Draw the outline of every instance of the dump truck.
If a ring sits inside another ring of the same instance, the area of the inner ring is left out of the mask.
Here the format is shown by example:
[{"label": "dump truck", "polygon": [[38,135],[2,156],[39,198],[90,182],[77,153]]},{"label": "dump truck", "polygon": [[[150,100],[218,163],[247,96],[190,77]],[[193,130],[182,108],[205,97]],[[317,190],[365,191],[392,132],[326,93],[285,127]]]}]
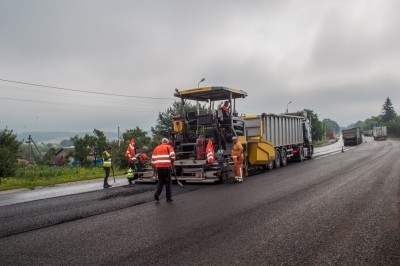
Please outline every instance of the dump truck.
[{"label": "dump truck", "polygon": [[359,128],[352,128],[350,129],[343,129],[342,132],[344,146],[355,146],[361,144],[363,140],[362,141],[362,136],[361,129]]},{"label": "dump truck", "polygon": [[275,157],[274,161],[267,164],[267,169],[277,168],[285,166],[288,161],[302,161],[306,158],[311,159],[314,151],[312,142],[311,131],[311,127],[307,118],[307,112],[299,112],[288,114],[268,114],[264,113],[260,115],[252,115],[244,116],[246,131],[246,138],[245,145],[248,155],[248,166],[246,167],[249,172],[256,171],[260,164],[258,163],[259,157],[259,148],[252,148],[253,145],[257,146],[265,140],[272,144],[275,151]]},{"label": "dump truck", "polygon": [[373,128],[373,132],[372,134],[374,138],[374,140],[386,140],[387,136],[387,130],[386,126],[374,126]]}]

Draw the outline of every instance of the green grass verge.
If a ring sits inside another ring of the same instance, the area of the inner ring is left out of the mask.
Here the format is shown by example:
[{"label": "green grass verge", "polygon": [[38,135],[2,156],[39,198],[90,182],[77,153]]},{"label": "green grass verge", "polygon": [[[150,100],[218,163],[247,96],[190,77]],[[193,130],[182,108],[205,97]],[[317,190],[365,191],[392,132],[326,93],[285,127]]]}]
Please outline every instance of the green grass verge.
[{"label": "green grass verge", "polygon": [[[104,171],[102,167],[92,167],[88,168],[82,167],[59,167],[37,166],[31,167],[22,167],[18,169],[14,176],[0,179],[0,191],[24,188],[32,189],[41,186],[49,186],[57,184],[96,179],[104,177]],[[126,171],[115,169],[115,175],[121,175]]]}]

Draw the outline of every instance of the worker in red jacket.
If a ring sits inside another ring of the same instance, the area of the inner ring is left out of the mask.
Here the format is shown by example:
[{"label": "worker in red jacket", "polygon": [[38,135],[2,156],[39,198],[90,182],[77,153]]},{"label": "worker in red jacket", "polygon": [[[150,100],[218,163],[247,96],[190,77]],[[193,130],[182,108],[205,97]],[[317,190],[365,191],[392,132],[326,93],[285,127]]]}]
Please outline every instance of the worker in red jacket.
[{"label": "worker in red jacket", "polygon": [[156,171],[158,176],[158,180],[157,189],[154,197],[157,202],[159,201],[159,197],[162,192],[165,183],[166,189],[166,201],[171,203],[172,199],[171,184],[172,183],[171,176],[171,172],[175,158],[175,153],[173,147],[169,145],[169,141],[167,138],[163,138],[160,145],[155,148],[152,155],[152,163]]},{"label": "worker in red jacket", "polygon": [[220,107],[221,111],[222,109],[223,118],[224,120],[228,118],[230,115],[230,103],[229,101],[225,101]]}]

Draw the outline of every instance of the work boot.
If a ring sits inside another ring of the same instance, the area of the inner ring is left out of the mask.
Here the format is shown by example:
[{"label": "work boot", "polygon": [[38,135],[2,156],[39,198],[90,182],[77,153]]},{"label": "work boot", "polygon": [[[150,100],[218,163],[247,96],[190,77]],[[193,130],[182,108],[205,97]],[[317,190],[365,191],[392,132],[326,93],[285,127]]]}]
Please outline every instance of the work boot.
[{"label": "work boot", "polygon": [[106,184],[102,187],[104,188],[108,188],[112,187],[112,185]]},{"label": "work boot", "polygon": [[156,194],[155,193],[154,198],[157,202],[159,201],[159,197],[158,194]]},{"label": "work boot", "polygon": [[166,198],[166,202],[172,202],[174,200],[171,198],[167,199]]}]

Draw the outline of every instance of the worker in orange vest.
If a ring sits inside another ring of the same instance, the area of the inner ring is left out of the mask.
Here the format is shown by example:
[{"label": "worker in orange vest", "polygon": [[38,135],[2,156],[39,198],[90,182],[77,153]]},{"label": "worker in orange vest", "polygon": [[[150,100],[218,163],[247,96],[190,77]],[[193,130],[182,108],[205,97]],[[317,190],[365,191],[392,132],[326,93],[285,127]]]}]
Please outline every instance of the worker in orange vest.
[{"label": "worker in orange vest", "polygon": [[207,144],[206,151],[207,163],[213,163],[214,161],[214,151],[213,144],[211,140],[212,139],[209,139]]},{"label": "worker in orange vest", "polygon": [[171,173],[173,165],[175,158],[175,153],[173,147],[169,145],[169,141],[167,138],[163,138],[160,145],[155,148],[152,155],[152,163],[157,173],[158,177],[157,189],[155,193],[154,197],[157,202],[159,201],[159,197],[162,192],[165,183],[166,189],[166,202],[172,202],[172,197],[171,186],[172,182],[171,177]]},{"label": "worker in orange vest", "polygon": [[132,169],[133,167],[133,165],[136,161],[137,160],[135,156],[136,155],[135,148],[135,140],[132,138],[127,148],[125,155],[125,157],[127,161],[131,166]]},{"label": "worker in orange vest", "polygon": [[146,153],[148,151],[148,147],[144,146],[142,148],[142,152],[140,153],[139,158],[140,162],[144,165],[150,162],[151,159],[150,159]]},{"label": "worker in orange vest", "polygon": [[237,136],[233,136],[235,137],[232,137],[233,144],[234,144],[231,151],[231,156],[233,160],[234,164],[235,176],[235,181],[240,182],[244,181],[243,180],[243,164],[244,158],[243,151],[243,147],[239,140]]}]

